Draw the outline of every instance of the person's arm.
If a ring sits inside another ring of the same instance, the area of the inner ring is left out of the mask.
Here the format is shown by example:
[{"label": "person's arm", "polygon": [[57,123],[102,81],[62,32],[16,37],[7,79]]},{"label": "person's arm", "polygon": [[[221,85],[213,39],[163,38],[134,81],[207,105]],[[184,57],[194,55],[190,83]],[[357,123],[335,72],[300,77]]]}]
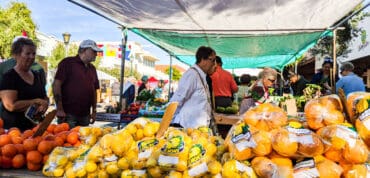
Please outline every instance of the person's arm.
[{"label": "person's arm", "polygon": [[231,89],[232,93],[234,93],[238,92],[238,87],[234,79],[231,77]]},{"label": "person's arm", "polygon": [[97,102],[97,91],[100,87],[98,78],[96,70],[95,71],[95,78],[94,85],[95,89],[93,93],[93,97],[92,106],[91,105],[92,109],[90,123],[93,124],[95,122],[96,118],[96,114],[97,110],[96,112]]},{"label": "person's arm", "polygon": [[17,91],[15,90],[5,90],[1,91],[1,96],[3,104],[6,109],[11,112],[23,112],[27,110],[27,108],[31,106],[32,105],[36,105],[38,108],[38,112],[42,112],[42,113],[46,111],[48,105],[48,101],[44,99],[39,98],[28,100],[18,100],[17,102]]},{"label": "person's arm", "polygon": [[62,118],[66,116],[66,112],[65,114],[62,101],[62,93],[61,91],[62,81],[58,79],[55,79],[53,83],[53,92],[54,98],[56,105],[57,109],[57,113],[56,116]]}]

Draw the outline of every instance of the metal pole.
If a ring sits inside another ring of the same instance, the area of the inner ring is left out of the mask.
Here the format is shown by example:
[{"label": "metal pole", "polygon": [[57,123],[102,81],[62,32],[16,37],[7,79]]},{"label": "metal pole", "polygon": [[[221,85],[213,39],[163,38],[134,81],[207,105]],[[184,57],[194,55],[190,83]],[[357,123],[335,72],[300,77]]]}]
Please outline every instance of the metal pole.
[{"label": "metal pole", "polygon": [[[124,78],[125,60],[126,53],[127,35],[127,29],[123,27],[122,28],[122,42],[121,59],[121,68],[120,85],[119,101],[119,105],[120,105],[122,109],[126,106],[122,106],[122,99],[124,83]],[[120,118],[118,125],[118,129],[120,129],[121,125],[121,120]]]},{"label": "metal pole", "polygon": [[170,64],[169,79],[169,88],[168,92],[169,90],[168,95],[168,102],[170,99],[171,90],[172,76],[172,71],[173,73],[172,68],[172,56],[170,53]]},{"label": "metal pole", "polygon": [[333,32],[333,68],[331,81],[330,81],[332,85],[332,93],[335,93],[336,91],[335,83],[336,77],[335,78],[337,69],[336,50],[336,31],[338,30],[334,29]]}]

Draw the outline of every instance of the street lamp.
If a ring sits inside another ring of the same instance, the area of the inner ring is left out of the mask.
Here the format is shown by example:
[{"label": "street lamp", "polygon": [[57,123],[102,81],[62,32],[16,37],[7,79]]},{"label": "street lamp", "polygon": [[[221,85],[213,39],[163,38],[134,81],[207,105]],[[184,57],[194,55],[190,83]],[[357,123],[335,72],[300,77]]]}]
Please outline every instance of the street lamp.
[{"label": "street lamp", "polygon": [[65,46],[65,57],[67,57],[68,53],[68,45],[70,41],[71,34],[66,32],[61,35],[63,35],[63,39]]}]

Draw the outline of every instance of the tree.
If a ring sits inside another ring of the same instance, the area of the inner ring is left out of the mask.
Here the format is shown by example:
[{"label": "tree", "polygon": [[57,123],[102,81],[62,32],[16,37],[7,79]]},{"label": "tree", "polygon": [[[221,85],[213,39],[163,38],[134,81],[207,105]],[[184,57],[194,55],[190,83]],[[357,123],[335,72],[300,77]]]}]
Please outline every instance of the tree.
[{"label": "tree", "polygon": [[[181,76],[182,76],[179,70],[175,68],[172,68],[172,80],[176,81],[180,80]],[[170,67],[168,67],[165,71],[166,74],[170,75]]]},{"label": "tree", "polygon": [[[360,12],[360,13],[353,17],[342,25],[345,29],[343,30],[337,30],[336,41],[336,50],[337,56],[345,55],[351,52],[348,48],[350,42],[353,37],[356,37],[362,34],[364,30],[358,27],[359,22],[365,18],[366,17],[370,16],[370,14],[366,12]],[[328,55],[333,56],[333,38],[332,36],[328,36],[319,40],[319,41],[311,50],[310,48],[310,53],[314,55],[318,55],[318,54],[322,56]],[[359,6],[354,9],[355,10],[349,13],[349,14],[337,22],[339,22],[346,18],[346,17],[362,7],[360,4]]]},{"label": "tree", "polygon": [[31,11],[27,8],[26,4],[17,2],[12,2],[8,8],[4,9],[0,9],[0,32],[1,30],[0,37],[0,58],[5,59],[10,58],[10,53],[12,41],[16,36],[21,36],[23,31],[27,32],[28,37],[34,40],[35,43],[38,44],[38,39],[37,41],[35,30],[36,32],[36,26],[31,17]]},{"label": "tree", "polygon": [[[52,69],[56,68],[60,61],[66,57],[65,49],[65,45],[61,42],[56,45],[56,46],[53,50],[51,54],[51,55],[46,57],[46,61],[49,63],[49,67]],[[73,44],[68,46],[68,56],[72,56],[76,55],[78,50],[78,46],[75,44]]]},{"label": "tree", "polygon": [[[101,67],[97,70],[100,70],[118,79],[120,79],[121,73],[121,69],[119,68],[105,68]],[[128,77],[131,76],[131,69],[127,67],[124,70],[124,77]],[[140,74],[135,70],[133,68],[132,75],[133,76],[138,80],[141,78],[141,74]]]}]

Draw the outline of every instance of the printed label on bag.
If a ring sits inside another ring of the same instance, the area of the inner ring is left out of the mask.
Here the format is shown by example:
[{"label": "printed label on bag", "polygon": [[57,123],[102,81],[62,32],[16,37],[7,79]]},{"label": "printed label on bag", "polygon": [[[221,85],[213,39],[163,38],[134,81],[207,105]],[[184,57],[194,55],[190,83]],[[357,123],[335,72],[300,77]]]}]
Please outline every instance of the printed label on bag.
[{"label": "printed label on bag", "polygon": [[204,156],[206,152],[206,151],[202,145],[200,144],[194,144],[189,150],[189,156],[188,163],[190,167],[191,167],[196,164],[204,158]]},{"label": "printed label on bag", "polygon": [[231,140],[238,150],[239,151],[243,151],[243,150],[248,148],[252,148],[256,147],[256,144],[252,138],[252,135],[249,129],[249,126],[243,123],[235,126],[235,128],[234,128]]},{"label": "printed label on bag", "polygon": [[319,173],[316,167],[315,163],[313,159],[308,160],[304,161],[298,163],[294,166],[293,173],[294,178],[314,178],[319,177]]}]

